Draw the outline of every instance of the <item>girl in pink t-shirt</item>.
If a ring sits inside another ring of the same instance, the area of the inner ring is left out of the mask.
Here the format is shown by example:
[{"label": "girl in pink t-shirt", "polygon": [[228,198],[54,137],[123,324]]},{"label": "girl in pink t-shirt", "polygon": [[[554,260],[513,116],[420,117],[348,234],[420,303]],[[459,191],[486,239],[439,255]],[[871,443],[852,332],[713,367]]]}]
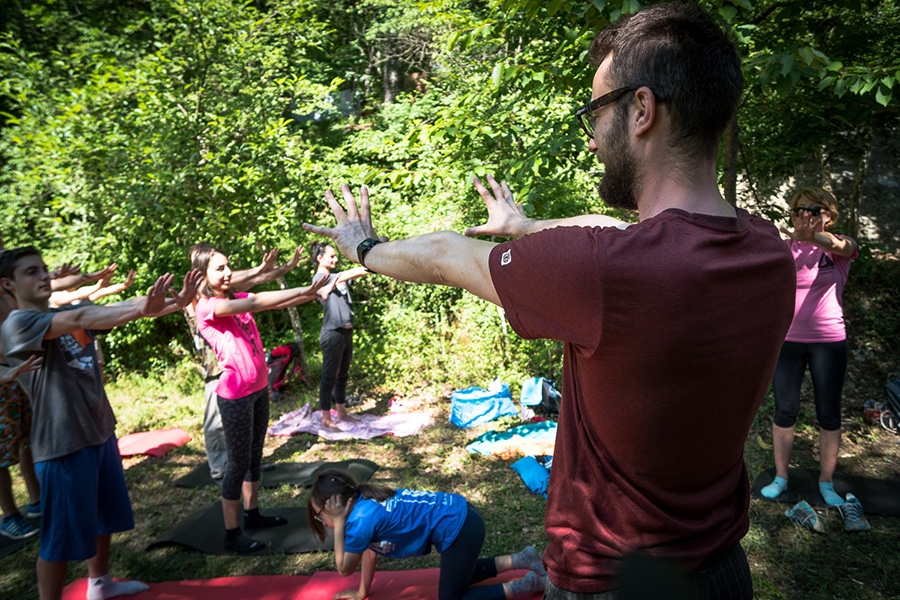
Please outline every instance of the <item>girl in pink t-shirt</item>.
[{"label": "girl in pink t-shirt", "polygon": [[838,214],[834,197],[823,188],[805,188],[794,195],[791,204],[792,231],[782,228],[794,258],[797,274],[797,284],[794,317],[780,354],[773,380],[776,409],[773,426],[773,436],[776,476],[773,482],[760,491],[765,497],[776,498],[786,490],[788,485],[788,469],[793,443],[796,419],[799,409],[801,383],[808,364],[813,383],[817,418],[819,425],[820,467],[819,490],[828,505],[839,505],[845,502],[834,490],[832,482],[841,439],[840,401],[847,362],[847,348],[842,305],[842,292],[848,277],[850,262],[857,254],[857,244],[852,238],[834,235],[828,231],[836,222]]},{"label": "girl in pink t-shirt", "polygon": [[320,282],[310,286],[253,294],[241,293],[235,294],[230,291],[231,273],[227,256],[219,249],[210,248],[198,251],[193,260],[193,266],[205,275],[195,313],[199,332],[214,350],[223,371],[216,389],[225,438],[228,463],[222,484],[222,498],[225,527],[225,548],[240,553],[255,552],[264,548],[264,544],[242,534],[239,499],[244,498],[244,527],[249,530],[282,525],[287,521],[280,517],[260,515],[258,504],[261,459],[269,413],[269,403],[267,389],[267,368],[260,336],[251,313],[259,311],[305,303],[315,299]]}]

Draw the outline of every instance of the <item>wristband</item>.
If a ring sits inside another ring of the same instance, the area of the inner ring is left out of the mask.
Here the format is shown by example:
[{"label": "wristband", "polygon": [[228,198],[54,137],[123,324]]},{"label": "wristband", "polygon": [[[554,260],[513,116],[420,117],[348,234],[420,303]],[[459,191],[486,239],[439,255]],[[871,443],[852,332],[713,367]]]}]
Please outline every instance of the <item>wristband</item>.
[{"label": "wristband", "polygon": [[380,240],[376,240],[371,238],[365,238],[357,247],[357,255],[360,265],[367,268],[364,261],[367,253],[376,245],[382,243]]}]

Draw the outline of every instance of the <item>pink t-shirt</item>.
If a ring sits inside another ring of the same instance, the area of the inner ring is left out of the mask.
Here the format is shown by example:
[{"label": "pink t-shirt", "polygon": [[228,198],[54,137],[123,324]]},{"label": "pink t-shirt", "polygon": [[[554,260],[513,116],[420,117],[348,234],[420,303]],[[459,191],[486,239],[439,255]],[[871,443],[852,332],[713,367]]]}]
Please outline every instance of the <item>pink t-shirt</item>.
[{"label": "pink t-shirt", "polygon": [[[239,399],[267,387],[267,370],[263,348],[258,330],[251,312],[221,317],[214,317],[215,305],[228,299],[213,297],[199,299],[195,311],[199,332],[215,351],[219,363],[223,370],[216,388],[217,396],[228,399]],[[248,293],[237,293],[234,298],[250,297]]]},{"label": "pink t-shirt", "polygon": [[837,342],[846,339],[846,335],[842,303],[842,293],[849,274],[850,263],[858,254],[848,258],[825,251],[810,243],[786,240],[795,261],[797,282],[795,306],[793,320],[785,341],[804,343],[816,343]]}]

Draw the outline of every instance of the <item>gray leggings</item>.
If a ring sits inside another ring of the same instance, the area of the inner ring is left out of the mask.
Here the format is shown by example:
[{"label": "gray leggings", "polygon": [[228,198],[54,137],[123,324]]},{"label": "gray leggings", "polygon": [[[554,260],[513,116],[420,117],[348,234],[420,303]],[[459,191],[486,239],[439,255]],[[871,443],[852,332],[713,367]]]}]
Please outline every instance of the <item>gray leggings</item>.
[{"label": "gray leggings", "polygon": [[259,391],[238,399],[226,399],[218,396],[218,404],[224,430],[227,456],[227,467],[222,485],[222,497],[227,500],[240,500],[242,481],[253,482],[259,481],[261,476],[260,466],[269,416],[269,403],[267,387]]}]

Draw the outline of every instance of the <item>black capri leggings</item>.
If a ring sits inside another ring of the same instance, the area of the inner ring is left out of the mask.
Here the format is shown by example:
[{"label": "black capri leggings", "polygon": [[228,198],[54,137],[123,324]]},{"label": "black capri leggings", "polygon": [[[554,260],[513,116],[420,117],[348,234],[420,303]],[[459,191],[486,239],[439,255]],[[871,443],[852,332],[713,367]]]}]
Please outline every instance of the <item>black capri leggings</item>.
[{"label": "black capri leggings", "polygon": [[843,385],[848,359],[846,339],[838,342],[822,343],[802,343],[785,341],[780,353],[773,380],[776,409],[774,420],[775,425],[785,428],[794,427],[799,409],[801,383],[808,363],[813,385],[817,419],[821,428],[826,431],[835,431],[840,429],[841,425],[840,405]]},{"label": "black capri leggings", "polygon": [[332,401],[340,405],[345,404],[346,392],[353,347],[353,330],[349,327],[329,330],[323,330],[320,334],[320,346],[322,353],[322,372],[320,381],[319,398],[320,409],[326,411],[330,410]]},{"label": "black capri leggings", "polygon": [[439,600],[504,600],[505,596],[502,583],[487,586],[469,587],[475,584],[498,575],[494,557],[479,558],[485,538],[485,524],[478,510],[468,502],[467,515],[462,528],[456,539],[441,555],[439,582]]},{"label": "black capri leggings", "polygon": [[259,481],[261,476],[260,466],[269,416],[269,403],[267,387],[259,391],[238,399],[217,398],[224,431],[227,457],[227,466],[222,485],[222,497],[227,500],[240,500],[242,481],[252,482]]}]

